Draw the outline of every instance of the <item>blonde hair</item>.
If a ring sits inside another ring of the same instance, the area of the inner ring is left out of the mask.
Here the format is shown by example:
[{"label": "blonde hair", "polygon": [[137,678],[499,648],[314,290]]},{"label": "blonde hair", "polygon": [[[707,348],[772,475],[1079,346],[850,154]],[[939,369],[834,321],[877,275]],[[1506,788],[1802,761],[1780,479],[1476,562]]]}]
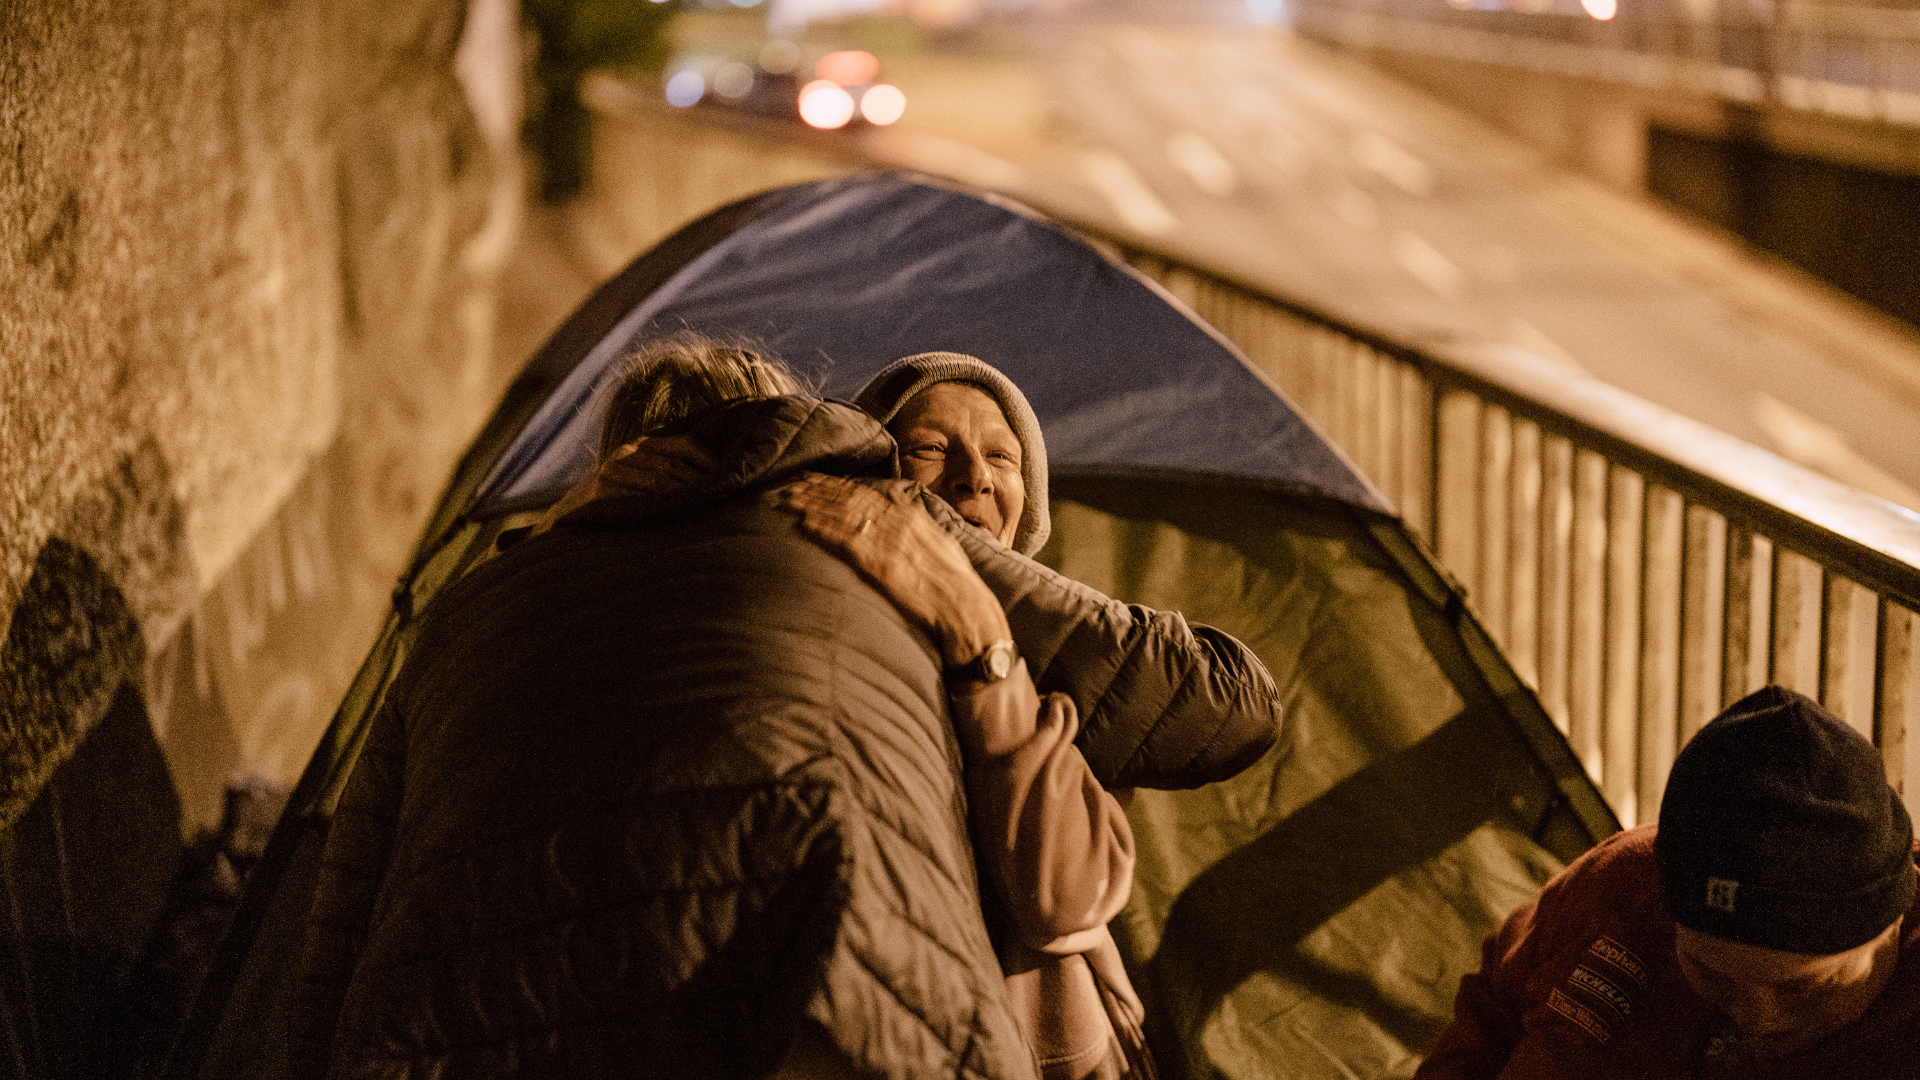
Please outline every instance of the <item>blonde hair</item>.
[{"label": "blonde hair", "polygon": [[742,341],[714,338],[687,330],[668,337],[650,340],[635,347],[621,362],[625,367],[606,396],[598,455],[603,462],[621,447],[704,410],[730,401],[764,399],[804,392],[803,386],[784,363]]}]

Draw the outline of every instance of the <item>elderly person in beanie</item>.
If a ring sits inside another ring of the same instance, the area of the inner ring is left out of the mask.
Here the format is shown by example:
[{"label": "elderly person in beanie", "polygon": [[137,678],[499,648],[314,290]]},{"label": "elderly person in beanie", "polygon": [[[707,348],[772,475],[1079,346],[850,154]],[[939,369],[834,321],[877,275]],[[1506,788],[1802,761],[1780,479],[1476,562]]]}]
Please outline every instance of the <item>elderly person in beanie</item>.
[{"label": "elderly person in beanie", "polygon": [[1023,393],[1003,373],[974,357],[952,352],[933,352],[904,357],[881,371],[859,392],[854,403],[882,422],[899,445],[902,476],[919,482],[951,506],[967,522],[1023,555],[1035,555],[1050,534],[1046,453],[1039,423]]},{"label": "elderly person in beanie", "polygon": [[1769,686],[1735,703],[1693,737],[1674,763],[1656,826],[1623,831],[1573,862],[1486,943],[1482,971],[1462,980],[1453,1020],[1415,1077],[1429,1079],[1741,1078],[1745,1080],[1885,1080],[1920,1077],[1920,918],[1916,918],[1915,846],[1909,817],[1873,746],[1813,701],[1792,691]]},{"label": "elderly person in beanie", "polygon": [[1100,784],[1111,790],[1191,788],[1233,777],[1271,748],[1279,735],[1280,695],[1261,661],[1237,639],[1213,627],[1188,624],[1181,614],[1119,603],[1032,560],[1050,535],[1047,454],[1038,420],[1023,393],[1003,373],[971,355],[931,351],[901,358],[877,373],[857,395],[854,403],[884,424],[899,446],[899,475],[924,485],[923,506],[962,546],[975,570],[1004,605],[1016,643],[1042,692],[1065,692],[1080,709],[1080,747]]},{"label": "elderly person in beanie", "polygon": [[[1199,753],[1203,745],[1243,766],[1266,747],[1269,728],[1265,670],[1238,641],[1209,627],[1188,627],[1179,615],[1125,607],[1031,562],[1049,533],[1045,447],[1037,419],[1023,394],[1004,374],[970,355],[937,351],[905,357],[875,375],[854,402],[884,423],[898,445],[901,476],[919,482],[932,497],[922,501],[966,549],[975,567],[1017,620],[1038,582],[1071,595],[1102,620],[1098,646],[1035,677],[1071,690],[1075,669],[1114,672],[1102,695],[1058,695],[1043,721],[997,755],[968,754],[970,809],[978,850],[993,888],[985,900],[998,912],[996,942],[1015,1012],[1045,1080],[1154,1075],[1140,1029],[1143,1011],[1105,924],[1125,904],[1130,886],[1133,839],[1115,798],[1086,779],[1099,774],[1087,762],[1122,760],[1121,747],[1144,748],[1168,762]],[[1197,777],[1147,772],[1127,777],[1099,776],[1111,786],[1191,786]],[[955,694],[955,717],[977,713],[981,707]],[[1072,707],[1076,697],[1094,718],[1082,727]],[[1117,871],[1095,882],[1086,868],[1106,866]],[[820,490],[844,491],[845,485],[822,479]]]}]

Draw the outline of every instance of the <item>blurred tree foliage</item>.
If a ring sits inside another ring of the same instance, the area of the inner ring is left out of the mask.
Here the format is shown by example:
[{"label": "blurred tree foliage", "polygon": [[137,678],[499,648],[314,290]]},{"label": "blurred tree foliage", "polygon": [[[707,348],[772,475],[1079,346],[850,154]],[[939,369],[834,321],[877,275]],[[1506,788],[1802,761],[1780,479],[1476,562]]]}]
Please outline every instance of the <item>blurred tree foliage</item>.
[{"label": "blurred tree foliage", "polygon": [[666,30],[678,3],[649,0],[521,0],[522,22],[530,37],[531,67],[522,140],[536,163],[538,196],[550,205],[565,202],[578,194],[584,185],[589,164],[591,127],[589,113],[579,96],[579,82],[588,71],[598,68],[653,73],[663,69],[670,51]]}]

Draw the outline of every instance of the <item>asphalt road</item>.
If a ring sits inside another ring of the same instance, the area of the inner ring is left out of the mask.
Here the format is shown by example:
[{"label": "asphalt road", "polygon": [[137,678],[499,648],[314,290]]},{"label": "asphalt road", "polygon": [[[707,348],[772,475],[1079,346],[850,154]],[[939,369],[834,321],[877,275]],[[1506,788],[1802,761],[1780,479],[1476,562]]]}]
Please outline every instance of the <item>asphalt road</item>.
[{"label": "asphalt road", "polygon": [[1486,125],[1332,52],[1279,30],[1233,23],[1236,5],[1211,4],[1208,18],[1158,24],[1136,20],[1035,25],[1024,40],[1025,62],[988,65],[933,61],[893,69],[914,102],[899,129],[871,133],[868,147],[881,157],[986,184],[1143,239],[1397,341],[1494,340],[1522,346],[1748,440],[1848,484],[1920,510],[1920,333],[1650,201],[1623,196],[1559,169]]}]

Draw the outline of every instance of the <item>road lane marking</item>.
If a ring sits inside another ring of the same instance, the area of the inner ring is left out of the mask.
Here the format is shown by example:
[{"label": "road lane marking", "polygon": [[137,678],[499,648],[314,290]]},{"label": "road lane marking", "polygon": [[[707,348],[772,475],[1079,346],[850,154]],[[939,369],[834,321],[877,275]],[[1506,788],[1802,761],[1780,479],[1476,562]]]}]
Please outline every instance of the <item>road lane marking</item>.
[{"label": "road lane marking", "polygon": [[1087,150],[1080,155],[1083,173],[1124,224],[1135,231],[1148,236],[1165,236],[1179,230],[1181,223],[1152,191],[1125,160],[1109,150]]},{"label": "road lane marking", "polygon": [[1168,158],[1204,192],[1217,198],[1229,198],[1239,187],[1239,177],[1237,171],[1231,163],[1212,143],[1199,133],[1191,130],[1181,130],[1167,137],[1165,147]]},{"label": "road lane marking", "polygon": [[1446,299],[1458,299],[1464,290],[1465,275],[1455,263],[1420,236],[1404,230],[1394,233],[1390,249],[1393,260],[1403,269],[1435,293]]},{"label": "road lane marking", "polygon": [[884,160],[989,188],[1010,189],[1018,187],[1026,177],[1020,166],[966,143],[928,134],[890,129],[877,129],[864,132],[862,140],[867,151]]},{"label": "road lane marking", "polygon": [[1348,150],[1354,161],[1410,194],[1422,197],[1430,196],[1434,189],[1433,171],[1427,163],[1376,132],[1362,131],[1353,136]]},{"label": "road lane marking", "polygon": [[1284,177],[1294,180],[1303,176],[1309,171],[1311,152],[1303,141],[1288,131],[1275,127],[1266,127],[1258,130],[1252,140],[1256,151],[1263,161]]},{"label": "road lane marking", "polygon": [[1338,218],[1357,229],[1371,229],[1379,223],[1380,217],[1376,200],[1364,190],[1351,184],[1342,183],[1332,198],[1332,209]]}]

